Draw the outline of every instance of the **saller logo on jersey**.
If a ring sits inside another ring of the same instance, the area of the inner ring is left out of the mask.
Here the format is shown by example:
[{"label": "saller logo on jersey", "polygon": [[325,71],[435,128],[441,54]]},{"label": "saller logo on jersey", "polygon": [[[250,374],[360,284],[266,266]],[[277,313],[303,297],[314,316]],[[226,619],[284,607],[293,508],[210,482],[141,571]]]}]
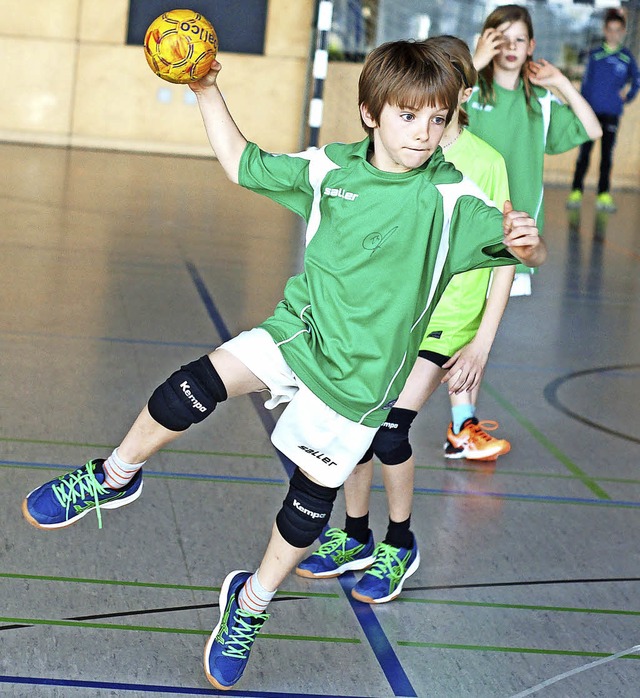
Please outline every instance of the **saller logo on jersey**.
[{"label": "saller logo on jersey", "polygon": [[191,391],[190,386],[185,379],[180,385],[180,389],[181,388],[185,396],[191,401],[193,408],[201,412],[206,412],[207,408],[198,401]]},{"label": "saller logo on jersey", "polygon": [[313,519],[319,519],[326,518],[326,513],[321,513],[312,511],[302,506],[298,500],[294,498],[293,502],[293,506],[303,514]]},{"label": "saller logo on jersey", "polygon": [[348,201],[355,201],[360,195],[345,190],[341,188],[336,188],[326,187],[324,191],[324,195],[332,197],[336,197],[341,198]]},{"label": "saller logo on jersey", "polygon": [[475,110],[484,111],[488,112],[493,110],[494,106],[487,104],[473,103],[473,104],[469,106]]},{"label": "saller logo on jersey", "polygon": [[327,465],[334,466],[338,464],[323,453],[308,446],[304,445],[298,445],[298,448],[314,456],[318,459]]}]

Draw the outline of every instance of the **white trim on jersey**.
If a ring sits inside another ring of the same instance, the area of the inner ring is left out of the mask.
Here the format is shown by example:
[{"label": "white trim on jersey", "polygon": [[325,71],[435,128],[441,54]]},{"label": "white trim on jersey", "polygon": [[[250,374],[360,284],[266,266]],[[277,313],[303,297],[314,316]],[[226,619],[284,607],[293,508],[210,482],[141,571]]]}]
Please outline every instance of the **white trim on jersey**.
[{"label": "white trim on jersey", "polygon": [[[443,206],[443,226],[427,301],[423,310],[410,329],[413,332],[429,309],[443,272],[444,267],[449,251],[450,227],[454,209],[461,196],[471,195],[481,200],[488,205],[496,206],[473,181],[463,176],[462,180],[458,183],[443,184],[435,185],[442,198]],[[406,362],[407,354],[405,353],[394,375],[389,383],[382,399],[376,406],[362,416],[360,423],[370,414],[379,409],[387,402],[390,388]]]},{"label": "white trim on jersey", "polygon": [[548,89],[546,94],[538,98],[541,107],[543,119],[543,143],[546,147],[546,143],[551,119],[551,104],[553,101],[560,102]]},{"label": "white trim on jersey", "polygon": [[391,388],[398,374],[402,369],[406,362],[407,357],[407,353],[405,352],[399,366],[388,384],[383,397],[381,401],[373,408],[367,412],[362,416],[358,422],[358,424],[362,424],[365,419],[371,414],[382,407],[388,400],[388,395]]},{"label": "white trim on jersey", "polygon": [[462,182],[456,183],[435,185],[442,197],[443,201],[444,223],[430,288],[426,306],[411,328],[412,333],[430,306],[437,287],[440,281],[445,263],[449,250],[450,226],[454,208],[461,196],[471,195],[492,206],[496,206],[471,179],[463,176]]},{"label": "white trim on jersey", "polygon": [[[541,107],[543,122],[543,148],[546,149],[546,145],[551,118],[551,103],[554,101],[558,103],[561,103],[559,99],[548,90],[547,90],[544,96],[538,98]],[[544,194],[544,184],[541,185],[540,197],[533,217],[536,222],[542,206]]]},{"label": "white trim on jersey", "polygon": [[309,161],[308,176],[309,174],[309,182],[313,191],[313,197],[310,215],[308,220],[305,238],[305,244],[307,247],[318,230],[320,225],[321,218],[320,209],[320,202],[322,194],[321,186],[327,174],[331,171],[336,169],[340,169],[340,165],[333,162],[325,153],[325,147],[318,150],[313,150],[292,154],[288,154],[289,157],[299,157]]}]

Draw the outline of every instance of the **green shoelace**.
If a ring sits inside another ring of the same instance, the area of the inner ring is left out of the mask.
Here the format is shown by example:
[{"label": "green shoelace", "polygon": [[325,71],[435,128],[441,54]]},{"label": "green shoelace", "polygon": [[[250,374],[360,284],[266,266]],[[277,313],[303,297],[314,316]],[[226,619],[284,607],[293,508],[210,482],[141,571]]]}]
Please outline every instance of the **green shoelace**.
[{"label": "green shoelace", "polygon": [[379,543],[376,547],[374,554],[376,559],[372,567],[366,573],[381,579],[388,577],[392,583],[391,589],[393,589],[401,579],[406,572],[407,564],[406,559],[400,559],[397,554],[400,549],[385,543]]},{"label": "green shoelace", "polygon": [[[59,478],[59,485],[52,485],[53,493],[61,506],[65,507],[65,517],[69,519],[69,508],[78,501],[92,497],[96,510],[99,528],[102,529],[102,523],[98,496],[107,494],[108,490],[98,482],[94,474],[95,464],[90,461],[82,467]],[[89,507],[90,505],[76,507],[76,513]]]},{"label": "green shoelace", "polygon": [[314,554],[324,558],[331,555],[333,553],[339,548],[345,544],[348,535],[342,529],[336,528],[330,528],[326,533],[326,537],[331,539],[322,544]]},{"label": "green shoelace", "polygon": [[222,652],[222,655],[227,657],[245,660],[250,652],[253,643],[258,632],[261,628],[265,621],[269,618],[269,614],[264,613],[255,615],[241,609],[237,608],[234,618],[233,628],[230,632],[228,639],[225,642],[225,648]]}]

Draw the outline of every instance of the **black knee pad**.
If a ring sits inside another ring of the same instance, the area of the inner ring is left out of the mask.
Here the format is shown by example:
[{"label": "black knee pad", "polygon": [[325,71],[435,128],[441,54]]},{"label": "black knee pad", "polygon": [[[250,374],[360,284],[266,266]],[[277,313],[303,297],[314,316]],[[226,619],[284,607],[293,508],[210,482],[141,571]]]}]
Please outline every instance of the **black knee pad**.
[{"label": "black knee pad", "polygon": [[276,524],[280,533],[289,544],[298,548],[305,548],[312,544],[320,534],[325,525],[329,520],[338,489],[320,485],[310,480],[298,467],[292,476],[288,493],[276,518]]},{"label": "black knee pad", "polygon": [[372,444],[367,450],[360,460],[358,461],[358,465],[369,462],[374,456],[374,454],[373,445]]},{"label": "black knee pad", "polygon": [[417,411],[394,407],[390,411],[386,420],[377,431],[372,443],[373,452],[384,465],[396,465],[404,462],[413,454],[408,435],[411,424],[417,415]]},{"label": "black knee pad", "polygon": [[227,392],[223,382],[207,355],[188,364],[184,365],[155,390],[148,402],[148,409],[153,419],[166,428],[175,431],[183,431],[195,423],[201,422],[212,413],[218,403],[227,399]]}]

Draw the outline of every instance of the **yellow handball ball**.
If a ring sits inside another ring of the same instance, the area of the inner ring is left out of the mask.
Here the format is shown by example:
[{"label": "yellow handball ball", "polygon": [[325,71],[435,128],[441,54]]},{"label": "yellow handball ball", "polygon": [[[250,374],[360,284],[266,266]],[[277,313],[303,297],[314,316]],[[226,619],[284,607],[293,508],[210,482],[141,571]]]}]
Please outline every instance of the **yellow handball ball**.
[{"label": "yellow handball ball", "polygon": [[207,74],[217,54],[218,46],[217,35],[211,23],[201,14],[188,9],[175,9],[163,13],[152,22],[147,30],[144,41],[144,51],[147,62],[152,71],[161,78],[172,83],[183,84],[197,81]]}]

